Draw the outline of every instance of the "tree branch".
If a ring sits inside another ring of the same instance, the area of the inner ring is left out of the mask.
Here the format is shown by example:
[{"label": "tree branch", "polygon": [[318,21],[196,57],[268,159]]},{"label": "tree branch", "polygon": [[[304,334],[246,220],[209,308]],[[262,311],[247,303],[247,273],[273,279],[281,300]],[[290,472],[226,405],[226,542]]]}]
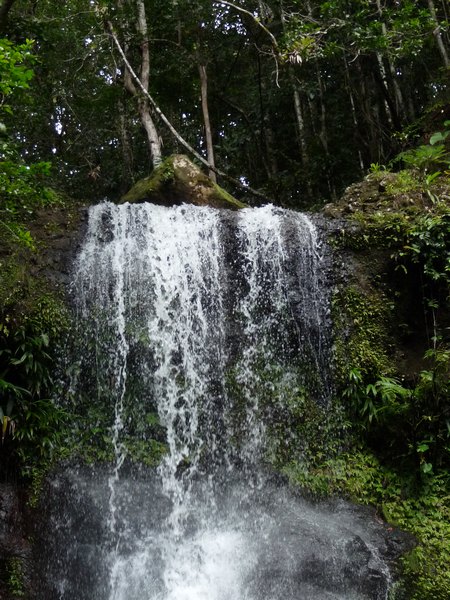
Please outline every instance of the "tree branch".
[{"label": "tree branch", "polygon": [[262,23],[256,16],[249,11],[238,6],[230,2],[223,0],[218,0],[214,3],[225,5],[251,18],[255,25],[264,31],[267,36],[269,36],[271,43],[276,72],[276,78],[275,78],[277,87],[279,87],[279,64],[278,60],[280,56],[280,52],[278,44],[275,37],[273,35]]},{"label": "tree branch", "polygon": [[109,32],[127,69],[137,86],[149,101],[153,109],[172,134],[183,147],[193,156],[209,169],[213,171],[226,180],[232,183],[241,189],[267,202],[271,202],[271,200],[261,193],[248,186],[243,185],[240,181],[228,175],[211,164],[198,153],[176,130],[161,110],[149,92],[144,87],[140,79],[131,66],[121,46],[113,27],[111,21],[107,20],[106,25]]},{"label": "tree branch", "polygon": [[254,14],[249,11],[230,2],[223,0],[218,0],[214,3],[225,5],[251,18],[256,25],[265,32],[266,35],[270,38],[272,47],[277,56],[279,56],[280,52],[278,44],[274,36],[268,29]]}]

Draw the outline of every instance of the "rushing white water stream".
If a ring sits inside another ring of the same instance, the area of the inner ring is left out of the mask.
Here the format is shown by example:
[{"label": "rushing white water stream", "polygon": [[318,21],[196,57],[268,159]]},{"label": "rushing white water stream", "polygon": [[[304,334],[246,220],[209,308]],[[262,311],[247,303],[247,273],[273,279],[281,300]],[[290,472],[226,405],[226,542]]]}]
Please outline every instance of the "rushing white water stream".
[{"label": "rushing white water stream", "polygon": [[[331,389],[328,297],[324,287],[321,251],[315,227],[306,216],[270,206],[233,212],[187,206],[168,208],[145,204],[136,206],[104,204],[91,208],[86,238],[74,268],[73,296],[77,314],[78,338],[70,391],[80,408],[99,415],[94,430],[107,420],[113,468],[71,469],[53,480],[53,494],[61,494],[60,506],[52,518],[53,540],[66,536],[65,549],[54,547],[48,552],[43,600],[381,600],[386,598],[390,575],[375,546],[381,543],[375,527],[361,522],[346,504],[314,506],[273,481],[265,467],[275,409],[305,390],[320,407],[329,404]],[[164,442],[166,449],[157,468],[131,467],[135,454],[149,455]],[[289,431],[276,434],[289,444]]]}]

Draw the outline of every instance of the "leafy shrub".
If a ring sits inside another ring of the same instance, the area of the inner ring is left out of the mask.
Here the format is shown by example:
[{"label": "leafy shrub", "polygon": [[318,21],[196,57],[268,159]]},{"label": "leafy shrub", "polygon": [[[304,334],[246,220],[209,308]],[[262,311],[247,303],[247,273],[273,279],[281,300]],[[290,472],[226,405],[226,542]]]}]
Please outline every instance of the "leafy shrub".
[{"label": "leafy shrub", "polygon": [[31,311],[22,315],[9,312],[18,306],[11,304],[4,307],[0,327],[0,419],[2,435],[1,441],[4,459],[1,465],[0,475],[5,477],[19,469],[23,476],[30,474],[34,465],[49,459],[57,446],[62,442],[64,434],[64,424],[67,419],[66,413],[54,405],[49,397],[53,384],[52,374],[54,349],[66,325],[64,309],[55,299],[48,295],[34,300],[35,304]]}]

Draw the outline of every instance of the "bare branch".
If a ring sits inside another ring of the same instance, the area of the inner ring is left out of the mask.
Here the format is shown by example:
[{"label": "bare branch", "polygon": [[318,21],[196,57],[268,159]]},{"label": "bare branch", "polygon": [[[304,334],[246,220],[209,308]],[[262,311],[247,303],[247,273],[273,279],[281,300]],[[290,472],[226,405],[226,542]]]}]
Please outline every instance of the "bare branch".
[{"label": "bare branch", "polygon": [[278,44],[275,37],[273,35],[263,24],[256,16],[249,11],[238,6],[230,2],[223,0],[217,0],[216,4],[220,4],[228,6],[241,13],[251,18],[253,22],[269,36],[271,43],[272,49],[271,53],[274,59],[275,63],[275,71],[276,73],[275,80],[277,87],[280,87],[279,82],[279,62],[280,52]]},{"label": "bare branch", "polygon": [[251,18],[256,25],[265,32],[266,35],[270,38],[272,47],[276,55],[279,56],[280,52],[278,44],[276,39],[270,31],[263,24],[256,16],[249,11],[230,2],[223,0],[217,0],[216,4],[221,4],[229,7]]}]

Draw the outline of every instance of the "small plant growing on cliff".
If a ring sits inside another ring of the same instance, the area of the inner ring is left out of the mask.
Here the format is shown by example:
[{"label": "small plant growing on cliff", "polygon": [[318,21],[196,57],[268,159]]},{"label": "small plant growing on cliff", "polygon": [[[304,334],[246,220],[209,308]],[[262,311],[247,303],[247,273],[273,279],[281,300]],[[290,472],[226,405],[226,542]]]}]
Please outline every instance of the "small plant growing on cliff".
[{"label": "small plant growing on cliff", "polygon": [[[444,165],[450,167],[450,153],[446,146],[446,141],[450,134],[450,121],[445,121],[443,125],[444,129],[435,133],[431,136],[428,144],[424,144],[401,153],[394,159],[394,162],[401,161],[410,168],[417,170],[425,177],[431,169]],[[435,170],[432,174],[436,177],[440,175],[440,171]]]},{"label": "small plant growing on cliff", "polygon": [[360,370],[355,368],[349,370],[348,385],[343,391],[343,396],[349,400],[356,424],[364,430],[374,446],[381,449],[381,453],[387,456],[395,455],[399,462],[411,462],[422,475],[430,474],[435,468],[445,467],[450,464],[448,445],[450,441],[450,386],[449,377],[450,349],[433,349],[426,352],[425,358],[430,362],[430,369],[422,370],[414,387],[406,387],[398,378],[381,376],[375,382],[365,382]]},{"label": "small plant growing on cliff", "polygon": [[23,565],[21,559],[17,557],[14,557],[8,560],[6,569],[7,571],[7,583],[9,590],[13,597],[19,598],[23,598],[25,595],[24,582],[24,578]]}]

